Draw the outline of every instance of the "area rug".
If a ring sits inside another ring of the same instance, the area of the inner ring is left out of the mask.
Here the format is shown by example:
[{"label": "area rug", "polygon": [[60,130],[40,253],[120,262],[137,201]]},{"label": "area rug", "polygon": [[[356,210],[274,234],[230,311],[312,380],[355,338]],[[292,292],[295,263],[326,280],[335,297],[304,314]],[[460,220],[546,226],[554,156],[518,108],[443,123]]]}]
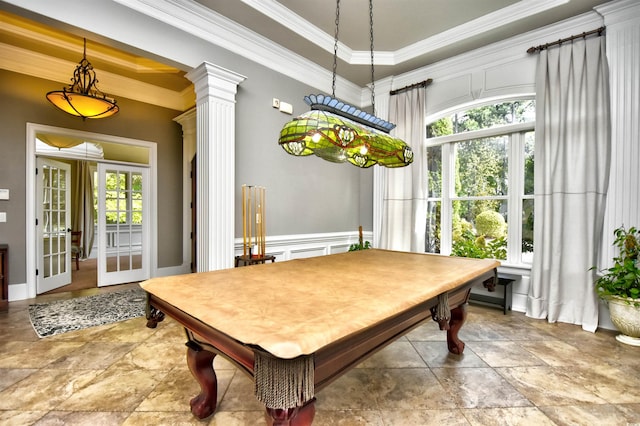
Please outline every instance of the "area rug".
[{"label": "area rug", "polygon": [[35,331],[39,337],[47,337],[67,332],[121,321],[145,315],[146,293],[140,288],[134,288],[126,290],[110,292],[89,296],[29,305],[30,319]]}]

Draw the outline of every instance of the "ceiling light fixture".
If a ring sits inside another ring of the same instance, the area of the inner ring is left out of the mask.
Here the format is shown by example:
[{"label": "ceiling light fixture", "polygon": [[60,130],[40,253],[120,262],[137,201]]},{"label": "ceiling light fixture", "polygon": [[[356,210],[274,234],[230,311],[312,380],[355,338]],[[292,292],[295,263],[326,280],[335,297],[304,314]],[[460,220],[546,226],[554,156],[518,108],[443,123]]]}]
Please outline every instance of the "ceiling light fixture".
[{"label": "ceiling light fixture", "polygon": [[71,84],[59,91],[52,91],[47,93],[46,98],[55,106],[66,113],[84,118],[103,118],[111,116],[117,113],[119,109],[114,99],[108,97],[96,87],[98,81],[93,67],[90,62],[86,59],[86,39],[84,39],[84,47],[83,58],[75,69]]},{"label": "ceiling light fixture", "polygon": [[396,126],[375,116],[374,56],[373,31],[373,0],[369,0],[371,71],[371,100],[373,115],[338,100],[335,96],[339,24],[340,12],[340,0],[337,0],[336,9],[333,68],[332,96],[324,95],[308,95],[303,99],[311,107],[311,111],[305,113],[285,124],[280,134],[279,143],[287,153],[297,156],[307,156],[313,154],[328,161],[340,163],[347,162],[362,168],[367,168],[376,164],[386,167],[405,167],[413,162],[413,153],[410,147],[403,141],[388,134]]}]

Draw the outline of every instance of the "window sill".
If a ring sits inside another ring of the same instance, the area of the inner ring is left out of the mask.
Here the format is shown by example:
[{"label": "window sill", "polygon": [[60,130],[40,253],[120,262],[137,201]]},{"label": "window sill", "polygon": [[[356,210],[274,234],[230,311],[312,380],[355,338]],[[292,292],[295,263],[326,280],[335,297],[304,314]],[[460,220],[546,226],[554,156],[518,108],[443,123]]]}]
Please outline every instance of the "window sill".
[{"label": "window sill", "polygon": [[531,271],[531,266],[533,265],[527,264],[507,264],[503,262],[499,268],[498,266],[498,272],[502,275],[530,276]]}]

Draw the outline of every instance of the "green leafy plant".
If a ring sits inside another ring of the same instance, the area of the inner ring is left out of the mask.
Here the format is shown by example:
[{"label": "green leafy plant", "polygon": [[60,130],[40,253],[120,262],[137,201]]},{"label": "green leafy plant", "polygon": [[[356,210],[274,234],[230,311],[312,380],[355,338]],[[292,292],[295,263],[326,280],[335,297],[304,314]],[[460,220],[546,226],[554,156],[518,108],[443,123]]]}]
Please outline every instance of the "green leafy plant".
[{"label": "green leafy plant", "polygon": [[[595,288],[599,297],[606,300],[612,296],[635,299],[640,299],[640,269],[638,263],[638,257],[640,250],[640,231],[633,226],[627,230],[623,226],[616,229],[614,232],[615,239],[613,245],[618,248],[619,255],[613,259],[614,265],[608,269],[602,270],[603,274],[595,282]],[[596,266],[590,269],[596,269]]]},{"label": "green leafy plant", "polygon": [[368,241],[364,241],[363,236],[362,226],[359,226],[359,239],[358,243],[351,244],[348,251],[357,251],[361,250],[370,249],[372,244]]},{"label": "green leafy plant", "polygon": [[363,250],[371,248],[371,243],[368,241],[364,241],[364,243],[361,242],[357,243],[351,244],[348,251],[354,251]]},{"label": "green leafy plant", "polygon": [[503,216],[498,212],[490,210],[486,210],[476,216],[475,221],[477,232],[488,237],[499,238],[505,237],[506,233],[506,228],[507,226]]},{"label": "green leafy plant", "polygon": [[463,230],[462,235],[453,242],[452,251],[451,255],[464,257],[479,258],[506,259],[506,249],[507,243],[505,238],[499,238],[488,240],[483,236],[477,236],[470,230]]}]

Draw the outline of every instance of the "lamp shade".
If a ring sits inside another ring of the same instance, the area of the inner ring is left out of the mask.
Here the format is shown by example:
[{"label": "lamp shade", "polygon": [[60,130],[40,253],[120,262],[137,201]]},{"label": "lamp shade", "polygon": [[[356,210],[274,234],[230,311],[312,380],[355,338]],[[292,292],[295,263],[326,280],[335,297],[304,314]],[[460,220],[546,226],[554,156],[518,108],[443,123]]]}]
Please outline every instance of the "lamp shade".
[{"label": "lamp shade", "polygon": [[285,124],[280,133],[279,143],[287,153],[297,156],[307,156],[313,154],[325,160],[338,163],[348,162],[358,167],[367,168],[376,164],[386,167],[404,167],[413,162],[413,153],[410,147],[401,140],[368,126],[362,125],[345,117],[337,115],[329,111],[311,110]]},{"label": "lamp shade", "polygon": [[120,110],[115,101],[108,98],[97,95],[72,92],[66,90],[48,92],[46,96],[49,101],[58,108],[67,113],[84,118],[103,118],[111,116],[117,113]]},{"label": "lamp shade", "polygon": [[86,39],[84,39],[84,45],[83,58],[76,67],[70,85],[60,90],[48,92],[45,97],[55,106],[66,113],[86,119],[89,118],[93,119],[109,117],[117,113],[119,109],[115,100],[108,97],[97,88],[97,80],[95,71],[92,65],[86,58]]}]

